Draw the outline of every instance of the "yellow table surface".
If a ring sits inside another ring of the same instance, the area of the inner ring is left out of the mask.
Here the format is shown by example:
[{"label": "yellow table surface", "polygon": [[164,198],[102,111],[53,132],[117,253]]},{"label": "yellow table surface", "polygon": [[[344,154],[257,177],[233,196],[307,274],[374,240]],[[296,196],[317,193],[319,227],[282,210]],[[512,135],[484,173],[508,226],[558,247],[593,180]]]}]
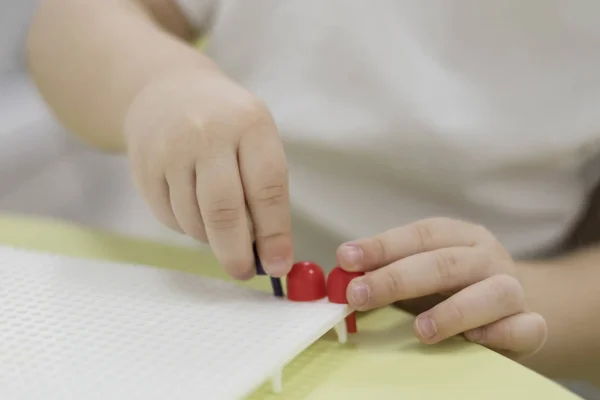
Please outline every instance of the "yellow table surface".
[{"label": "yellow table surface", "polygon": [[[284,369],[283,393],[276,395],[271,392],[266,384],[249,399],[299,399],[324,400],[341,399],[350,400],[379,399],[459,399],[566,400],[579,398],[553,382],[491,351],[458,338],[436,346],[421,345],[412,333],[412,316],[392,308],[385,308],[359,316],[359,334],[352,336],[351,343],[343,345],[337,343],[335,335],[330,332],[308,349]],[[227,279],[211,255],[193,249],[177,247],[119,236],[61,222],[14,216],[0,216],[0,244],[79,257],[142,264]],[[241,284],[268,291],[268,280],[257,278],[248,283]]]}]

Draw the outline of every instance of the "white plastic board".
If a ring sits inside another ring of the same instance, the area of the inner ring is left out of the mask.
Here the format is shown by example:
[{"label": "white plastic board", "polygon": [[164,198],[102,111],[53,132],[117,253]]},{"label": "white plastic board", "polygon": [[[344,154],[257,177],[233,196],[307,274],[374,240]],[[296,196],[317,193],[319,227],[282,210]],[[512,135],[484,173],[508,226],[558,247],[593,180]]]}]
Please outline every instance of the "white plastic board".
[{"label": "white plastic board", "polygon": [[297,303],[222,281],[162,269],[69,258],[60,256],[27,252],[0,246],[0,400],[133,399],[239,399],[251,393],[271,377],[276,378],[286,364],[335,325],[342,322],[348,311],[345,306],[325,302]]}]

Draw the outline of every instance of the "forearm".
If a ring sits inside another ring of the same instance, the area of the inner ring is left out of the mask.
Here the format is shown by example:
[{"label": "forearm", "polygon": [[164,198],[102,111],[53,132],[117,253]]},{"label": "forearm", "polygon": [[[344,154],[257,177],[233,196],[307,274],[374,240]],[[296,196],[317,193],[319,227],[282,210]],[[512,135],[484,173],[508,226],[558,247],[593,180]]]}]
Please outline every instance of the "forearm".
[{"label": "forearm", "polygon": [[557,259],[533,263],[524,263],[519,266],[522,281],[526,290],[531,308],[545,317],[549,328],[548,340],[540,352],[531,358],[523,360],[524,364],[547,376],[558,379],[575,378],[579,379],[586,378],[600,385],[600,246],[595,246]]},{"label": "forearm", "polygon": [[28,53],[31,72],[43,96],[64,125],[92,145],[108,150],[124,149],[123,124],[129,106],[137,93],[150,82],[165,75],[197,69],[216,72],[216,67],[188,42],[194,36],[171,0],[112,0],[92,1],[70,0],[48,0],[42,3],[32,26],[28,42]]}]

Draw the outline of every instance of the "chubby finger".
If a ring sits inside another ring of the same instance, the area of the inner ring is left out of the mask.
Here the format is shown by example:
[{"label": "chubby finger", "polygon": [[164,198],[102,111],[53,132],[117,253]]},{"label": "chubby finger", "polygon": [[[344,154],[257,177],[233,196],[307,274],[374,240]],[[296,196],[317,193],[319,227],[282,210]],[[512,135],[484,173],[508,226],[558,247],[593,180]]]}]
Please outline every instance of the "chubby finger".
[{"label": "chubby finger", "polygon": [[161,223],[172,230],[180,233],[184,233],[183,229],[180,226],[173,212],[170,200],[170,189],[165,177],[161,175],[154,178],[145,179],[136,182],[136,186],[143,195],[147,203],[153,214],[157,219]]},{"label": "chubby finger", "polygon": [[510,354],[514,354],[520,357],[531,355],[537,352],[544,344],[547,338],[547,325],[545,319],[539,314],[531,312],[527,313],[521,313],[504,318],[490,324],[470,330],[465,332],[465,336],[468,340],[498,351],[506,351]]},{"label": "chubby finger", "polygon": [[435,343],[469,330],[492,323],[506,317],[525,311],[525,299],[523,290],[519,282],[514,277],[507,275],[496,275],[467,287],[431,309],[419,315],[415,321],[415,331],[419,339],[425,343]]},{"label": "chubby finger", "polygon": [[167,181],[169,185],[170,201],[174,216],[182,230],[188,235],[203,243],[207,243],[207,238],[196,194],[196,185],[195,168],[192,166],[187,168],[174,169],[167,172]]},{"label": "chubby finger", "polygon": [[251,217],[259,255],[264,264],[265,270],[269,275],[280,277],[288,273],[293,263],[293,252],[287,162],[282,145],[274,125],[268,116],[264,116],[265,120],[258,123],[253,131],[242,136],[238,154],[240,169],[246,200]]},{"label": "chubby finger", "polygon": [[171,229],[178,232],[183,233],[182,229],[179,225],[174,215],[170,201],[170,190],[164,174],[163,164],[148,162],[148,158],[142,156],[142,152],[134,146],[129,148],[129,155],[132,174],[131,178],[135,187],[144,197],[150,209],[159,222]]},{"label": "chubby finger", "polygon": [[235,152],[225,150],[210,157],[206,157],[199,161],[196,167],[196,194],[207,237],[213,252],[227,273],[234,278],[242,280],[249,279],[255,275],[251,236],[249,231],[246,210],[246,205]]},{"label": "chubby finger", "polygon": [[453,247],[413,255],[371,272],[362,277],[354,279],[348,287],[347,293],[349,304],[357,310],[366,310],[376,308],[399,301],[423,297],[432,294],[458,290],[488,277],[492,274],[492,264],[488,254],[485,250],[471,247]]},{"label": "chubby finger", "polygon": [[446,218],[432,218],[418,221],[414,223],[389,230],[375,236],[346,243],[340,246],[336,254],[339,265],[343,268],[349,270],[370,271],[381,267],[403,258],[413,255],[438,249],[457,246],[464,247],[474,246],[479,243],[493,240],[492,235],[483,227],[463,221]]}]

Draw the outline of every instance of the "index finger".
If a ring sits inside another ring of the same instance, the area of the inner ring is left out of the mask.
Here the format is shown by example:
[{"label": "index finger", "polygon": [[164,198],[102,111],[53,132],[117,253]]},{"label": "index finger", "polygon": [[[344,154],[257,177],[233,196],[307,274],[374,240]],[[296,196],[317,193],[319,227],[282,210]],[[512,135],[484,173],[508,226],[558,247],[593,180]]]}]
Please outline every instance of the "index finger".
[{"label": "index finger", "polygon": [[372,237],[361,239],[344,244],[337,251],[338,263],[346,270],[371,271],[401,259],[418,254],[439,249],[451,247],[471,247],[483,241],[491,240],[492,236],[483,227],[463,221],[446,218],[431,218],[418,221],[411,224],[392,229]]},{"label": "index finger", "polygon": [[283,276],[289,272],[293,263],[293,250],[291,232],[291,222],[287,163],[283,148],[274,125],[268,123],[255,131],[244,135],[240,143],[238,156],[241,176],[245,193],[246,200],[252,221],[258,252],[267,273],[272,276]]},{"label": "index finger", "polygon": [[363,311],[383,306],[399,301],[417,298],[439,293],[460,289],[486,278],[492,274],[489,258],[484,251],[467,247],[454,247],[419,254],[405,258],[363,276],[352,281],[348,288],[348,296],[349,302],[353,308]]}]

